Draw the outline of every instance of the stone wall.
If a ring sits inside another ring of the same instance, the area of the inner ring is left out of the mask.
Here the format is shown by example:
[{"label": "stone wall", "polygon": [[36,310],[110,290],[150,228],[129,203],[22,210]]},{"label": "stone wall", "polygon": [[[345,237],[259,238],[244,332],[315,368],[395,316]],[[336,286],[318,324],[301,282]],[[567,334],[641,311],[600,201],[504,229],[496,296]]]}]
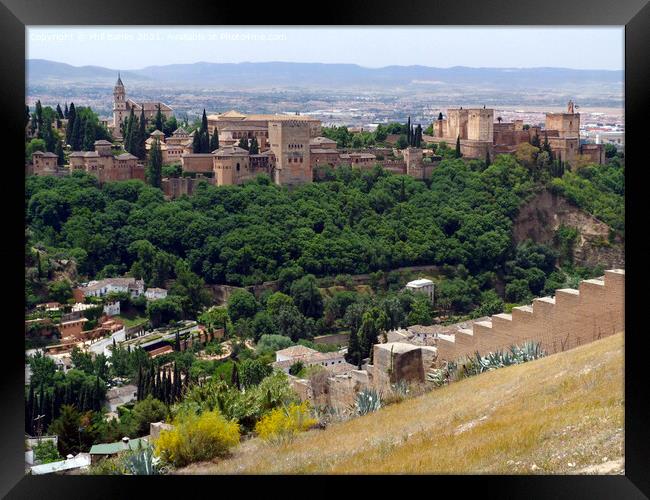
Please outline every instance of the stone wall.
[{"label": "stone wall", "polygon": [[462,330],[455,334],[453,340],[438,339],[437,345],[439,359],[449,361],[473,354],[477,351],[484,353],[491,351],[508,349],[513,344],[519,345],[528,341],[541,342],[543,349],[549,354],[559,352],[623,331],[625,327],[624,306],[625,271],[620,269],[605,271],[604,280],[593,279],[582,281],[577,289],[557,289],[555,297],[536,298],[532,304],[513,308],[512,314],[496,314],[486,321],[478,321],[472,325],[472,330]]}]

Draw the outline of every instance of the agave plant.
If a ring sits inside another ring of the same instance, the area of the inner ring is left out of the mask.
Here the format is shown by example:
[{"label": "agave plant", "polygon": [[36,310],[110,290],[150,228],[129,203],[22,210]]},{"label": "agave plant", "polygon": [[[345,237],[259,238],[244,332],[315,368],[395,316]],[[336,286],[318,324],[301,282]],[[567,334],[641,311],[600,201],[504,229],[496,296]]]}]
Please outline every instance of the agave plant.
[{"label": "agave plant", "polygon": [[154,456],[153,447],[150,445],[136,451],[125,458],[125,466],[128,472],[133,475],[160,475],[162,472],[160,465],[160,458]]},{"label": "agave plant", "polygon": [[381,396],[376,390],[365,388],[357,394],[357,397],[352,409],[356,414],[361,416],[376,411],[382,407]]},{"label": "agave plant", "polygon": [[433,369],[427,372],[426,377],[426,381],[433,383],[434,387],[439,387],[445,385],[447,381],[447,370],[440,368],[442,369]]}]

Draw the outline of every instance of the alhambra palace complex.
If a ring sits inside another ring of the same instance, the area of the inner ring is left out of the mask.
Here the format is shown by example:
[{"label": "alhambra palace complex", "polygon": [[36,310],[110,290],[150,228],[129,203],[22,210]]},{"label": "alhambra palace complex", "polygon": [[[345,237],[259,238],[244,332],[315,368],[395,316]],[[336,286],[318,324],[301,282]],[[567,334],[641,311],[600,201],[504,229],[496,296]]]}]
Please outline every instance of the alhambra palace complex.
[{"label": "alhambra palace complex", "polygon": [[[193,134],[179,127],[169,138],[156,129],[146,141],[146,149],[150,149],[155,141],[159,141],[164,164],[180,163],[184,172],[192,175],[178,178],[163,179],[163,189],[168,199],[192,193],[200,180],[219,186],[240,184],[262,173],[268,174],[276,184],[290,186],[311,182],[321,174],[319,167],[347,165],[369,169],[378,164],[395,174],[404,174],[421,179],[427,178],[442,158],[430,155],[431,161],[423,161],[423,149],[409,147],[400,151],[388,148],[359,151],[343,151],[338,149],[335,141],[321,136],[321,121],[300,115],[243,114],[229,111],[221,114],[207,115],[209,132],[218,131],[220,148],[210,153],[202,154],[192,153]],[[579,144],[580,114],[575,112],[573,103],[569,102],[566,113],[547,113],[545,127],[531,126],[525,128],[521,119],[510,123],[495,123],[493,108],[448,109],[445,118],[441,112],[433,124],[433,136],[423,136],[426,142],[445,142],[451,147],[459,141],[462,155],[467,158],[482,159],[504,153],[514,153],[520,144],[533,142],[535,138],[548,142],[554,154],[570,164],[580,155],[596,163],[604,163],[604,147],[599,144]],[[69,154],[69,168],[58,168],[56,154],[35,152],[29,171],[36,175],[63,175],[76,170],[83,170],[97,177],[99,182],[145,178],[145,165],[129,153],[114,155],[109,141],[95,141],[95,151],[86,152],[76,151]],[[108,126],[116,140],[121,140],[121,125],[131,111],[144,113],[147,120],[153,120],[159,107],[166,118],[174,112],[167,104],[156,102],[137,103],[126,97],[126,90],[119,75],[113,93],[113,120]],[[254,155],[236,145],[242,139],[257,139],[260,153]]]}]

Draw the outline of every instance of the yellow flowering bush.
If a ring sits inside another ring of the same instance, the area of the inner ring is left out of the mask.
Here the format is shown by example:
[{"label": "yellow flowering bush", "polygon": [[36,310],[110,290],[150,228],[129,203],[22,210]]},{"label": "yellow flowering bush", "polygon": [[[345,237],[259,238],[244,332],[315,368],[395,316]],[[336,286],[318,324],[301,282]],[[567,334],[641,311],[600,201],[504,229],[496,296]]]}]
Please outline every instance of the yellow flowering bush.
[{"label": "yellow flowering bush", "polygon": [[318,422],[310,416],[310,407],[307,400],[299,404],[292,403],[288,406],[274,409],[268,413],[258,421],[255,427],[255,432],[263,439],[269,442],[276,443],[288,442],[294,438],[297,433],[305,431]]},{"label": "yellow flowering bush", "polygon": [[173,422],[173,429],[161,431],[160,437],[155,442],[156,454],[161,457],[164,461],[177,467],[181,467],[193,462],[210,460],[216,457],[225,455],[229,449],[239,443],[240,437],[239,425],[235,422],[229,421],[222,416],[218,410],[213,411],[206,411],[199,415],[188,412],[177,415]]}]

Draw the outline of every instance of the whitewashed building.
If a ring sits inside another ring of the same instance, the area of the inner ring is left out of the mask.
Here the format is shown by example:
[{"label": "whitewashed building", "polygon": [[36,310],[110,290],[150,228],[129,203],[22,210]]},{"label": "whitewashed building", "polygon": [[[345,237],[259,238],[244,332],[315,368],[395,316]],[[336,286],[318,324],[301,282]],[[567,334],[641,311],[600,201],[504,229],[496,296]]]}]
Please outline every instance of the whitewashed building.
[{"label": "whitewashed building", "polygon": [[405,289],[410,290],[416,293],[422,293],[426,294],[429,298],[430,301],[433,305],[434,299],[434,284],[432,280],[421,278],[407,283]]}]

